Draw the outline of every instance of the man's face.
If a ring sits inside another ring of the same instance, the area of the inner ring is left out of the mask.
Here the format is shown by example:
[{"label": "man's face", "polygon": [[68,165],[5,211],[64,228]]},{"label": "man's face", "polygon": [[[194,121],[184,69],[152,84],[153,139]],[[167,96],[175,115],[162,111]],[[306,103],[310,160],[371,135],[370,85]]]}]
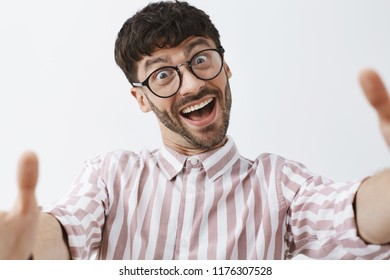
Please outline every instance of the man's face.
[{"label": "man's face", "polygon": [[138,76],[140,81],[144,80],[155,70],[164,66],[174,66],[184,64],[179,67],[182,78],[182,83],[180,89],[174,96],[167,98],[161,98],[153,94],[147,87],[133,88],[132,93],[137,99],[142,111],[147,112],[151,110],[155,113],[158,119],[164,143],[179,152],[187,154],[195,154],[218,147],[224,143],[228,126],[231,106],[231,95],[228,80],[231,76],[230,68],[225,63],[221,72],[214,79],[205,81],[198,78],[190,71],[186,62],[192,58],[194,54],[203,50],[217,47],[211,40],[200,37],[190,37],[174,48],[156,50],[151,56],[144,57],[138,64]]}]

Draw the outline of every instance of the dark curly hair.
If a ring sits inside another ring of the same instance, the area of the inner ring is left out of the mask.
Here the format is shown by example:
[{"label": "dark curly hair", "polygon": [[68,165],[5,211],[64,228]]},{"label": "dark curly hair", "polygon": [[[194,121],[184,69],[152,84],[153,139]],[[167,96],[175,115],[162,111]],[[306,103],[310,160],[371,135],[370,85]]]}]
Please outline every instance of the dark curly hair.
[{"label": "dark curly hair", "polygon": [[137,81],[137,68],[136,63],[142,59],[142,57],[151,55],[152,52],[159,48],[164,48],[175,47],[190,36],[200,36],[212,39],[217,46],[220,46],[220,36],[218,31],[205,12],[194,7],[185,2],[174,1],[162,2],[151,3],[137,13],[126,21],[119,32],[115,45],[115,61],[122,70],[130,83]]}]

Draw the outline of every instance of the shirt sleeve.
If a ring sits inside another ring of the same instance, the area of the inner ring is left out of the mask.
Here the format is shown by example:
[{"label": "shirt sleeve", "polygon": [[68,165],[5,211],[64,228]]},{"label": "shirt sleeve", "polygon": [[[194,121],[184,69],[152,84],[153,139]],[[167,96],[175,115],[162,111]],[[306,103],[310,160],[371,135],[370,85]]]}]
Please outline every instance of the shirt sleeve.
[{"label": "shirt sleeve", "polygon": [[86,162],[85,166],[67,194],[62,197],[58,202],[53,205],[43,207],[42,211],[47,212],[52,215],[60,222],[67,234],[72,259],[95,259],[99,252],[102,236],[102,231],[108,206],[108,198],[106,186],[100,175],[103,162],[102,158],[98,157],[90,161]]},{"label": "shirt sleeve", "polygon": [[282,190],[288,206],[286,241],[288,245],[288,259],[300,254],[311,258],[320,259],[390,259],[390,245],[374,245],[365,243],[358,235],[353,204],[356,192],[362,180],[358,180],[351,182],[345,182],[337,183],[320,176],[313,174],[302,164],[286,160],[281,171],[280,180]]}]

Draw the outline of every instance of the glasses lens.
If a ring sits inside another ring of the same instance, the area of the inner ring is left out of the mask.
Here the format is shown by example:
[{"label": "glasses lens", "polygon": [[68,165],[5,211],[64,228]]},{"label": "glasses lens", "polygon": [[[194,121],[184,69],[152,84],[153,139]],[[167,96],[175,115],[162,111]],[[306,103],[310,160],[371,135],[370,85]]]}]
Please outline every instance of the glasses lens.
[{"label": "glasses lens", "polygon": [[196,54],[190,61],[192,70],[195,75],[199,78],[205,80],[210,80],[216,77],[220,72],[222,68],[222,58],[220,54],[217,50],[206,50]]},{"label": "glasses lens", "polygon": [[[179,71],[177,67],[167,66],[156,70],[149,76],[148,81],[148,85],[150,90],[156,95],[163,98],[172,96],[179,90],[181,83],[181,79]],[[221,54],[216,50],[212,49],[202,51],[194,55],[190,61],[190,67],[194,75],[198,78],[204,80],[209,80],[213,79],[218,76],[221,71],[223,64],[223,60]]]},{"label": "glasses lens", "polygon": [[151,74],[149,78],[149,86],[152,91],[157,95],[163,97],[168,97],[176,93],[180,86],[180,79],[179,75],[177,71],[174,67],[163,67],[158,69]]}]

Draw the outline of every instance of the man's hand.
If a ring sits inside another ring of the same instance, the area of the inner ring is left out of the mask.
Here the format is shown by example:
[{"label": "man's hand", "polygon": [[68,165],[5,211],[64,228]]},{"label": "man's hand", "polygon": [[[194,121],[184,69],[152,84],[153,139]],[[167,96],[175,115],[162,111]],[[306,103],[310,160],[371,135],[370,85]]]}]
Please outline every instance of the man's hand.
[{"label": "man's hand", "polygon": [[[38,160],[35,154],[31,152],[26,152],[21,158],[18,168],[18,174],[19,194],[16,203],[10,212],[0,212],[0,259],[27,259],[30,255],[32,251],[37,233],[39,211],[35,195],[35,189],[38,177]],[[7,189],[1,189],[1,192],[5,192]]]},{"label": "man's hand", "polygon": [[390,148],[390,99],[387,91],[380,77],[375,71],[371,70],[365,70],[361,72],[360,78],[360,82],[364,92],[367,98],[370,103],[374,108],[378,114],[381,129],[388,147]]},{"label": "man's hand", "polygon": [[[386,244],[390,242],[390,169],[364,180],[357,193],[355,201],[356,217],[359,235],[368,243],[382,244]],[[389,149],[390,147],[390,99],[387,91],[379,75],[374,70],[364,70],[360,76],[360,82],[367,99],[377,112],[382,132]]]}]

